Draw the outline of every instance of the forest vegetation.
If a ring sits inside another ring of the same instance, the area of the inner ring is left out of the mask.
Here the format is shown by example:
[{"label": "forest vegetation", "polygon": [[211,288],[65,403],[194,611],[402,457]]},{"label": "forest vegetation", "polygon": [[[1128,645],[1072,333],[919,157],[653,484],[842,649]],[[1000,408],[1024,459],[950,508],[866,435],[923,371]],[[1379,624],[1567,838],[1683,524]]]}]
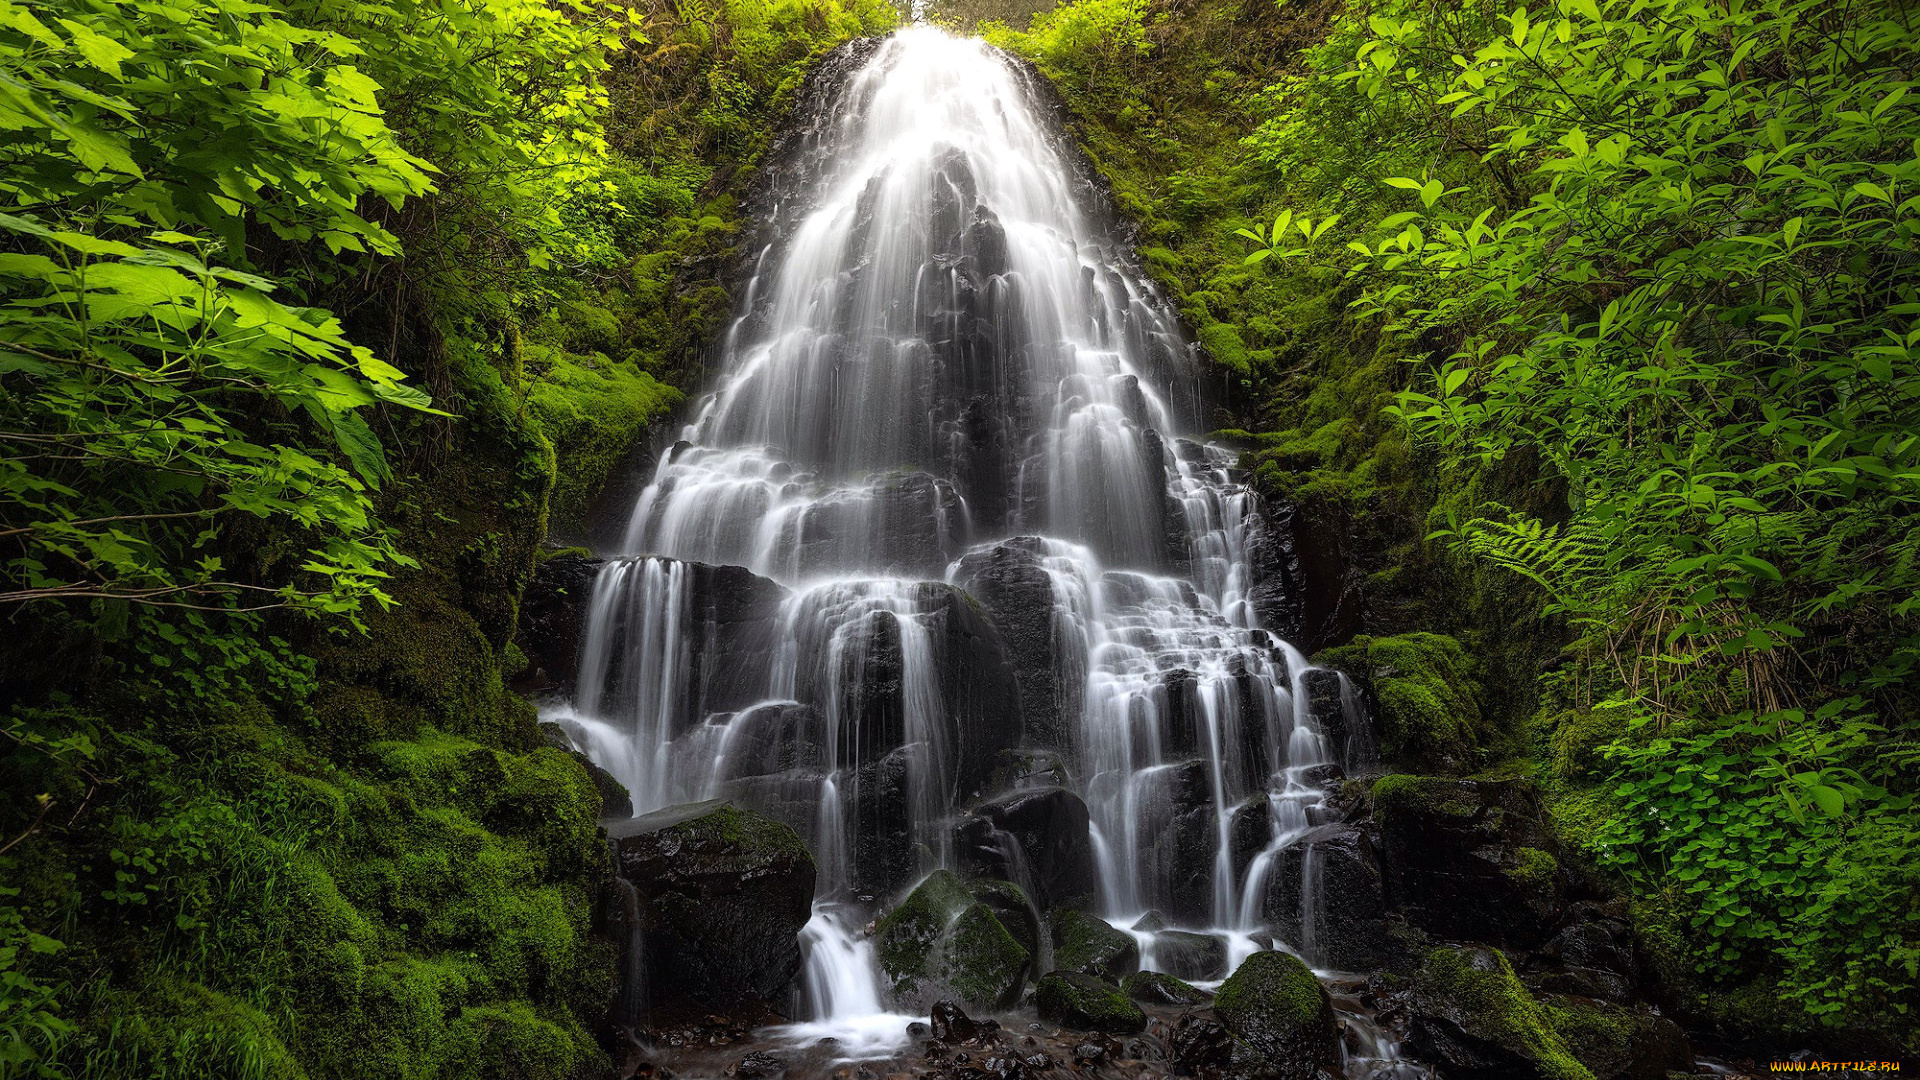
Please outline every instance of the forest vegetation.
[{"label": "forest vegetation", "polygon": [[[510,686],[528,662],[513,642],[521,593],[538,563],[589,534],[595,503],[633,469],[633,449],[703,382],[702,359],[734,304],[749,188],[814,61],[905,17],[884,0],[0,0],[0,735],[0,1077],[577,1077],[607,1069],[597,1037],[617,976],[592,912],[611,873],[593,781]],[[1440,0],[1076,0],[1034,15],[934,11],[1030,61],[1060,93],[1079,144],[1197,342],[1220,428],[1268,499],[1288,505],[1347,567],[1324,662],[1400,673],[1383,735],[1403,772],[1527,778],[1544,794],[1562,843],[1623,897],[1679,1013],[1732,1041],[1915,1047],[1920,1031],[1920,111],[1911,10],[1891,0],[1557,0],[1525,6]]]}]

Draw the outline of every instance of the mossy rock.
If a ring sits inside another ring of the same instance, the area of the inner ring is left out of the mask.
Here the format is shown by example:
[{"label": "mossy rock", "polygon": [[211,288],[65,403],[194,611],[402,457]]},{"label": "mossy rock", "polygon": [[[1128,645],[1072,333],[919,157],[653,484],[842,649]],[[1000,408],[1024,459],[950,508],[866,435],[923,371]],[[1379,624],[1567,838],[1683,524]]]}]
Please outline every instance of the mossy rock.
[{"label": "mossy rock", "polygon": [[736,1001],[782,1000],[803,965],[797,936],[809,919],[818,869],[804,842],[789,825],[717,800],[675,807],[606,826],[615,847],[622,877],[634,885],[639,907],[648,993],[660,999],[687,998],[712,1008],[731,1008]]},{"label": "mossy rock", "polygon": [[1662,1080],[1669,1071],[1689,1071],[1693,1055],[1684,1031],[1674,1021],[1651,1013],[1592,999],[1568,996],[1548,996],[1540,1002],[1548,1020],[1571,1054],[1591,1071],[1597,1080]]},{"label": "mossy rock", "polygon": [[1054,953],[1054,965],[1057,970],[1079,972],[1116,982],[1140,968],[1139,944],[1132,935],[1117,929],[1095,916],[1072,909],[1062,909],[1053,912],[1051,930]]},{"label": "mossy rock", "polygon": [[879,963],[897,1007],[921,1012],[942,998],[957,998],[976,1010],[1008,1007],[1018,1001],[1033,954],[1008,929],[993,905],[1011,903],[1007,883],[984,883],[979,896],[950,871],[940,870],[927,877],[878,923],[874,934]]},{"label": "mossy rock", "polygon": [[1505,956],[1496,949],[1476,947],[1444,947],[1430,951],[1416,974],[1408,1005],[1414,1054],[1450,1069],[1549,1080],[1595,1080],[1595,1074],[1571,1053],[1546,1011],[1519,980]]},{"label": "mossy rock", "polygon": [[1280,1080],[1308,1080],[1322,1067],[1331,1068],[1339,1062],[1339,1050],[1334,1011],[1329,994],[1305,964],[1291,954],[1271,951],[1252,954],[1221,986],[1214,1003],[1215,1014],[1230,1033],[1262,1057]]},{"label": "mossy rock", "polygon": [[1116,987],[1090,975],[1074,971],[1055,971],[1041,979],[1036,989],[1035,1002],[1040,1018],[1073,1030],[1128,1034],[1139,1032],[1146,1027],[1146,1017],[1142,1010]]},{"label": "mossy rock", "polygon": [[1172,975],[1160,972],[1138,971],[1127,976],[1121,983],[1121,991],[1133,1000],[1155,1004],[1180,1006],[1203,1004],[1212,999],[1212,995]]},{"label": "mossy rock", "polygon": [[1491,739],[1482,713],[1482,691],[1470,656],[1458,640],[1443,634],[1415,633],[1386,637],[1358,637],[1349,645],[1324,651],[1315,662],[1362,677],[1370,684],[1375,704],[1376,731],[1382,759],[1394,768],[1427,773],[1460,773],[1471,768]]}]

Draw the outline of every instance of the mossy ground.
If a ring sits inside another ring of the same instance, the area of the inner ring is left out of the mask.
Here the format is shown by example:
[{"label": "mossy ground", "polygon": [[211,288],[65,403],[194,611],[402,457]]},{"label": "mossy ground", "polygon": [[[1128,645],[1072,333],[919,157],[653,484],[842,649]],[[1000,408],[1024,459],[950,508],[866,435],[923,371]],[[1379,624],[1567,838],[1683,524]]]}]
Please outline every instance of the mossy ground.
[{"label": "mossy ground", "polygon": [[1462,1029],[1475,1038],[1497,1045],[1531,1062],[1545,1080],[1593,1080],[1593,1073],[1570,1053],[1548,1014],[1517,977],[1505,956],[1496,950],[1469,950],[1442,948],[1428,953],[1415,979],[1422,989],[1443,1001],[1460,1016]]}]

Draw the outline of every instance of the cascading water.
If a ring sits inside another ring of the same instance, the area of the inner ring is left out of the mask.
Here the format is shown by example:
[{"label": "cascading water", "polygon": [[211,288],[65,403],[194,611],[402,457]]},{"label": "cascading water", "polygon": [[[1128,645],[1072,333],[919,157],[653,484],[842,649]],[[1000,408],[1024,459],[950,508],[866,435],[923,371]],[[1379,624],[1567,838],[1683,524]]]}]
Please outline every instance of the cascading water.
[{"label": "cascading water", "polygon": [[[1089,811],[1102,914],[1124,928],[1148,912],[1229,938],[1235,963],[1253,949],[1275,853],[1308,828],[1335,750],[1308,701],[1305,658],[1262,626],[1255,595],[1265,523],[1225,450],[1180,437],[1197,425],[1186,346],[1163,301],[1134,271],[1028,71],[982,42],[915,25],[884,40],[819,102],[785,170],[792,182],[764,207],[770,235],[708,394],[636,503],[620,558],[604,567],[591,604],[576,700],[556,712],[586,751],[632,789],[636,813],[719,795],[749,802],[806,833],[821,868],[814,919],[806,928],[808,1033],[897,1031],[857,927],[874,904],[955,858],[953,820],[1015,746],[1057,753]],[[1008,833],[992,835],[1006,865],[1025,866]]]}]

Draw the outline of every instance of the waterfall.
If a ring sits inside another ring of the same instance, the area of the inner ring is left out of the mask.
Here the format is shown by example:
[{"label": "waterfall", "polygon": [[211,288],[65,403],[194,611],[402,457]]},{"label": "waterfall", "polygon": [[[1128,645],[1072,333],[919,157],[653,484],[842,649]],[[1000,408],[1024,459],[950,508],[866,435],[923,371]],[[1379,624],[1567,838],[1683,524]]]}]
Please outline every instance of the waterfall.
[{"label": "waterfall", "polygon": [[[844,1045],[901,1028],[875,978],[872,949],[857,929],[890,894],[953,859],[953,818],[986,789],[1003,750],[1018,746],[1058,753],[1088,811],[1102,916],[1126,929],[1154,910],[1165,923],[1227,936],[1235,960],[1252,950],[1276,853],[1308,828],[1334,751],[1304,687],[1307,660],[1263,625],[1256,597],[1264,522],[1230,450],[1201,441],[1190,349],[1165,301],[1132,265],[1094,187],[1025,67],[982,42],[918,24],[892,35],[809,105],[760,210],[768,241],[724,347],[716,380],[634,504],[620,555],[601,572],[589,612],[578,694],[551,715],[632,790],[637,813],[697,798],[741,797],[805,833],[821,866],[819,897],[805,935],[810,1035],[833,1030]],[[1242,825],[1258,850],[1235,848]]]}]

